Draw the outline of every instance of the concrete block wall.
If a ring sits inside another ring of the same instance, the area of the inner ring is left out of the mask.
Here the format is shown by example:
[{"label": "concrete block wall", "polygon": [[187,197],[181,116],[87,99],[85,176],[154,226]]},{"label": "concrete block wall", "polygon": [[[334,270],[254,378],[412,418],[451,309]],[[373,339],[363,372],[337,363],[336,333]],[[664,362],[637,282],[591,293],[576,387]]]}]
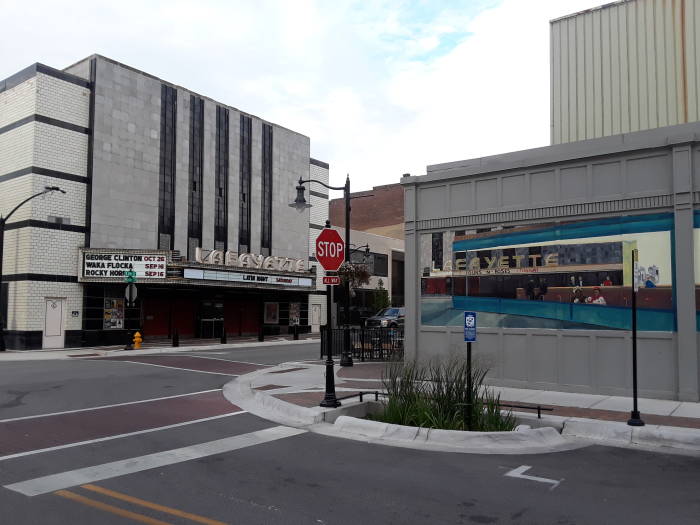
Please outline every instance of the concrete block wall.
[{"label": "concrete block wall", "polygon": [[157,80],[99,57],[96,61],[96,73],[92,197],[90,246],[94,248],[118,248],[157,249],[158,208],[160,156],[161,83]]},{"label": "concrete block wall", "polygon": [[[308,260],[308,251],[307,246],[309,218],[309,211],[299,212],[288,205],[296,198],[296,188],[299,179],[307,179],[309,175],[310,141],[308,137],[273,124],[273,184],[272,207],[272,251],[274,255]],[[259,208],[253,222],[259,222],[261,217]],[[260,158],[253,163],[261,163]],[[256,193],[261,194],[259,188]]]},{"label": "concrete block wall", "polygon": [[[152,249],[157,247],[160,153],[161,85],[164,81],[101,56],[95,56],[97,65],[91,247],[107,247]],[[308,177],[310,142],[308,137],[273,124],[273,198],[272,255],[307,259],[308,212],[299,214],[287,205],[294,199],[297,179]],[[187,219],[189,184],[189,159],[190,95],[195,93],[174,85],[177,90],[175,249],[185,256],[187,252]],[[203,249],[213,249],[215,168],[216,106],[222,104],[203,96],[205,107],[204,163]],[[240,112],[229,106],[229,249],[238,249],[240,157]],[[262,119],[252,115],[251,252],[260,253],[261,211]],[[86,75],[82,61],[70,67],[68,71]]]},{"label": "concrete block wall", "polygon": [[[316,281],[316,290],[325,291],[326,286],[321,282],[326,273],[319,263],[315,261],[315,246],[316,240],[321,231],[317,226],[324,226],[329,216],[329,208],[328,189],[314,183],[307,183],[306,199],[312,206],[309,210],[309,230],[308,249],[309,265],[315,269]],[[309,308],[310,324],[314,304],[320,306],[320,326],[327,323],[326,305],[326,294],[310,294],[309,299]],[[329,185],[329,167],[321,165],[323,163],[312,162],[309,167],[309,179],[318,180]],[[318,194],[325,195],[325,197],[310,194],[309,190],[313,191]],[[291,203],[296,197],[296,192],[290,201]]]}]

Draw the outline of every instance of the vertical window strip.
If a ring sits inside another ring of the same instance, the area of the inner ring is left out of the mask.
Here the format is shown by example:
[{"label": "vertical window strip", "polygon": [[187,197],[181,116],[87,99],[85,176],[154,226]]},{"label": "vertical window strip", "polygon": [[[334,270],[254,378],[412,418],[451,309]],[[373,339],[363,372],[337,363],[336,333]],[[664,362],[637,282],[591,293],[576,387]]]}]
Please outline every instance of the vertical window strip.
[{"label": "vertical window strip", "polygon": [[216,149],[216,163],[215,167],[216,173],[215,214],[215,230],[214,235],[215,249],[227,250],[228,224],[228,169],[229,147],[229,111],[225,108],[217,106]]},{"label": "vertical window strip", "polygon": [[162,249],[174,249],[175,194],[175,171],[176,137],[177,90],[162,83],[161,90],[161,114],[160,139],[159,200],[158,247]]},{"label": "vertical window strip", "polygon": [[202,98],[190,95],[190,148],[189,171],[189,203],[188,226],[188,257],[191,261],[194,256],[195,247],[201,246],[202,228],[203,191],[202,191],[204,124],[204,102]]},{"label": "vertical window strip", "polygon": [[262,197],[261,238],[261,246],[263,250],[263,255],[270,255],[271,246],[272,230],[272,150],[273,142],[272,126],[269,124],[263,124],[262,129]]},{"label": "vertical window strip", "polygon": [[239,208],[240,212],[239,227],[239,251],[250,251],[251,234],[250,230],[251,214],[251,205],[250,201],[251,183],[252,145],[252,117],[241,114],[240,121],[240,204]]}]

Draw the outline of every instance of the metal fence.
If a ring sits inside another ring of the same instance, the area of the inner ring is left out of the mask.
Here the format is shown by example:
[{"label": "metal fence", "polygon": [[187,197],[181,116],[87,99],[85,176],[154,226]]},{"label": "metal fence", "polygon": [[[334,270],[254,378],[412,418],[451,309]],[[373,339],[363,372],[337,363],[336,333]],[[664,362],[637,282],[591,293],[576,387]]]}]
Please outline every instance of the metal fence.
[{"label": "metal fence", "polygon": [[[382,361],[403,359],[404,346],[404,330],[399,328],[349,328],[349,342],[352,359],[362,361]],[[341,357],[345,343],[345,328],[335,328],[331,330],[332,344],[332,357]],[[321,360],[327,356],[328,333],[326,327],[321,326]]]}]

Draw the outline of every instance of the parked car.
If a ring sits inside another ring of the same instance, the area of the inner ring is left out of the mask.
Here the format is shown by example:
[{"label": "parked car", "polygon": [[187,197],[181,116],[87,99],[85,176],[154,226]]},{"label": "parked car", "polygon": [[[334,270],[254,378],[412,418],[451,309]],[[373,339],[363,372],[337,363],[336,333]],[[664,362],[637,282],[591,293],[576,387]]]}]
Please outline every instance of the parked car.
[{"label": "parked car", "polygon": [[390,307],[382,310],[365,321],[365,326],[368,328],[391,327],[395,328],[404,326],[405,312],[405,307]]}]

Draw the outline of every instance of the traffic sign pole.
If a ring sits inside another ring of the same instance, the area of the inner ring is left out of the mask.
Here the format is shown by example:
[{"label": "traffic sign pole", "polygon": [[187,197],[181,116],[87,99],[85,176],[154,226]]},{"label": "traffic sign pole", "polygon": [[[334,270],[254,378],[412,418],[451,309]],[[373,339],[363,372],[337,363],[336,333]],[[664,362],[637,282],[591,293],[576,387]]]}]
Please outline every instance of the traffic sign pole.
[{"label": "traffic sign pole", "polygon": [[476,316],[476,312],[468,312],[464,311],[464,339],[467,343],[467,367],[468,371],[467,386],[468,393],[466,417],[467,430],[472,430],[473,408],[474,397],[473,392],[472,354],[472,342],[476,340],[476,333],[477,327]]},{"label": "traffic sign pole", "polygon": [[638,249],[632,249],[632,299],[631,303],[632,317],[632,337],[633,379],[633,410],[627,425],[634,426],[644,426],[645,424],[640,415],[638,408],[637,370],[637,305],[636,305],[638,282],[637,276],[638,264]]},{"label": "traffic sign pole", "polygon": [[[331,323],[332,311],[332,296],[333,286],[329,284],[326,287],[326,309],[327,313],[326,328],[326,347],[327,351],[325,379],[325,395],[320,404],[321,407],[332,408],[336,408],[342,404],[337,400],[335,389],[334,364],[332,355],[333,335]],[[342,263],[342,255],[344,251],[344,246],[337,231],[331,229],[329,220],[326,220],[326,227],[321,233],[316,241],[316,258],[324,269],[328,271],[336,271]],[[336,257],[332,257],[326,252],[330,250],[328,243],[337,243],[337,239],[340,239],[340,249],[341,257],[339,263],[337,259],[338,245],[333,246],[333,252]]]}]

